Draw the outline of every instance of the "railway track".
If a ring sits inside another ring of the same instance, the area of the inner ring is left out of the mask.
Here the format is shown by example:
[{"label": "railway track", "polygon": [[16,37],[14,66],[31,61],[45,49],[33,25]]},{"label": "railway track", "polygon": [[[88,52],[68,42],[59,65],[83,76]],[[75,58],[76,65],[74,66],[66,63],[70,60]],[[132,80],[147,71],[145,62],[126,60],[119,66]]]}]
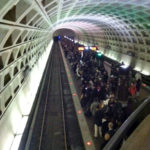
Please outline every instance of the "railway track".
[{"label": "railway track", "polygon": [[80,130],[75,112],[69,85],[64,66],[61,54],[57,43],[54,43],[49,61],[48,61],[46,77],[45,78],[45,82],[41,91],[40,101],[36,112],[34,112],[35,121],[31,127],[25,146],[25,150],[80,150],[84,150],[84,147]]},{"label": "railway track", "polygon": [[[47,86],[45,106],[44,107],[44,112],[42,122],[40,138],[39,146],[39,150],[44,149],[42,150],[49,149],[53,149],[58,150],[62,149],[67,150],[66,133],[65,120],[64,111],[63,98],[62,87],[61,78],[61,74],[60,53],[59,55],[57,44],[56,45],[55,43],[52,57],[52,61],[50,65],[50,71],[49,78],[46,84],[48,84]],[[51,144],[48,143],[50,142]]]}]

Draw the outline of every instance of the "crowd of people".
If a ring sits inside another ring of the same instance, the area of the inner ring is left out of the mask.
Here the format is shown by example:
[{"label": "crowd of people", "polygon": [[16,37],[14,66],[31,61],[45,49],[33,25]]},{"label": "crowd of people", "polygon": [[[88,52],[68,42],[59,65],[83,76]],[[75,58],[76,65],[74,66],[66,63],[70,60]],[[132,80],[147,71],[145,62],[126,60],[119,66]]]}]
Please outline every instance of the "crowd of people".
[{"label": "crowd of people", "polygon": [[125,111],[126,104],[124,107],[121,102],[135,101],[138,96],[139,96],[139,92],[141,87],[141,78],[140,74],[134,75],[131,69],[125,70],[126,69],[121,69],[120,64],[111,64],[111,74],[108,73],[104,65],[105,58],[101,57],[99,59],[96,54],[97,53],[90,50],[78,51],[78,47],[79,45],[69,41],[66,38],[61,41],[65,56],[68,60],[73,71],[81,82],[81,105],[83,109],[86,116],[89,117],[93,117],[94,122],[93,126],[94,132],[94,137],[97,138],[98,136],[102,137],[104,142],[101,144],[101,150],[105,145],[128,116],[130,114]]}]

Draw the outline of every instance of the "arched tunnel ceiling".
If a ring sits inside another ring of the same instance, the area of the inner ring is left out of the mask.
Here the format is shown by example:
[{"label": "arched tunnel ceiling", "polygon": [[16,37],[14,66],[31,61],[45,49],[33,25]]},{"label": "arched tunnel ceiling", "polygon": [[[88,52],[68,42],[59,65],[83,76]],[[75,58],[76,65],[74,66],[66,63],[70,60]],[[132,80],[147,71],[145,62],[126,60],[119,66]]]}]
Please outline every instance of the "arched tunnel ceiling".
[{"label": "arched tunnel ceiling", "polygon": [[[8,91],[7,85],[11,84],[10,90],[13,91],[16,86],[15,79],[19,78],[19,83],[21,86],[22,75],[21,77],[22,68],[27,66],[33,67],[42,52],[52,38],[52,33],[59,29],[64,29],[62,30],[71,29],[75,34],[77,40],[85,44],[95,44],[99,46],[105,54],[107,56],[118,61],[123,61],[128,64],[131,64],[137,70],[147,75],[150,75],[150,24],[150,0],[129,0],[131,1],[123,0],[0,0],[0,72],[0,91],[3,98],[7,100],[12,97]],[[132,57],[127,54],[134,54]]]},{"label": "arched tunnel ceiling", "polygon": [[83,44],[89,45],[96,44],[102,51],[105,55],[117,61],[133,66],[135,70],[139,71],[146,75],[150,75],[150,0],[0,0],[0,119],[6,111],[10,103],[18,93],[19,89],[21,89],[25,80],[24,72],[28,68],[32,69],[35,65],[40,57],[44,52],[51,40],[54,32],[58,31],[67,35],[75,36],[75,39]]},{"label": "arched tunnel ceiling", "polygon": [[[60,16],[56,8],[54,12],[49,14],[51,20],[54,24],[53,29],[54,31],[63,28],[67,28],[73,30],[76,34],[76,40],[84,44],[89,45],[95,44],[99,46],[107,56],[118,61],[122,61],[129,65],[133,66],[137,70],[141,72],[146,75],[150,75],[149,63],[150,61],[150,1],[146,0],[133,0],[129,1],[123,0],[94,0],[90,1],[84,0],[79,0],[75,1],[62,1],[61,6],[59,10]],[[131,53],[133,56],[128,57]]]},{"label": "arched tunnel ceiling", "polygon": [[[1,0],[0,9],[1,16],[0,20],[1,24],[0,26],[3,31],[1,35],[1,48],[5,48],[7,44],[6,42],[10,39],[9,35],[15,34],[17,38],[21,39],[20,35],[21,36],[32,37],[36,35],[43,36],[48,33],[46,32],[52,31],[61,27],[60,24],[65,24],[65,28],[70,28],[76,31],[80,31],[82,40],[87,40],[87,42],[93,41],[96,43],[101,43],[103,47],[108,45],[113,47],[117,47],[116,52],[119,46],[126,50],[126,51],[130,50],[137,49],[141,52],[149,52],[149,48],[150,43],[149,39],[150,21],[150,4],[149,0],[132,0],[130,1],[122,0],[61,0]],[[9,25],[15,29],[8,32]],[[141,48],[135,46],[138,44],[142,45]],[[22,33],[14,28],[18,29],[18,25]],[[57,26],[57,28],[52,28]],[[89,37],[85,37],[88,35]],[[23,40],[26,38],[22,38]]]}]

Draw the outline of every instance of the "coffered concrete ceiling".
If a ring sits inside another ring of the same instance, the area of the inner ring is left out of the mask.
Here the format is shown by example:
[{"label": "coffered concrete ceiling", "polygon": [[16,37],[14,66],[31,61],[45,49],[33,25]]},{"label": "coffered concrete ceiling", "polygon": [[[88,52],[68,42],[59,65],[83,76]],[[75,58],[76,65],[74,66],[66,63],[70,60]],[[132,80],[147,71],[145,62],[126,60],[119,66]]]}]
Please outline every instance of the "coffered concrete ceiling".
[{"label": "coffered concrete ceiling", "polygon": [[97,45],[105,55],[120,62],[122,61],[128,65],[132,65],[137,70],[146,75],[150,75],[150,4],[150,0],[129,0],[131,1],[123,0],[0,0],[0,97],[4,100],[0,104],[0,114],[2,114],[10,101],[21,86],[23,82],[23,71],[28,66],[32,69],[52,38],[52,34],[57,30],[63,29],[67,35],[67,28],[74,32],[76,41],[86,45]]}]

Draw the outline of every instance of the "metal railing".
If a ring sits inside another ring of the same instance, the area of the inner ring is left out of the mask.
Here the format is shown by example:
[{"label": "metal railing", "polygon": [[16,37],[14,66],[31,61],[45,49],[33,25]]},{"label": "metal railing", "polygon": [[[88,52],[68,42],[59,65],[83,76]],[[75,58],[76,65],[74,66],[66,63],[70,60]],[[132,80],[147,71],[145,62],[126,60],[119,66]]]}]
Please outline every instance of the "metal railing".
[{"label": "metal railing", "polygon": [[137,120],[138,116],[147,105],[150,104],[150,97],[146,98],[148,99],[145,99],[143,103],[141,104],[140,105],[125,121],[121,126],[110,140],[105,146],[103,149],[104,150],[117,150],[117,148],[120,143],[124,138],[125,137],[127,132],[129,131],[131,127],[135,122]]}]

